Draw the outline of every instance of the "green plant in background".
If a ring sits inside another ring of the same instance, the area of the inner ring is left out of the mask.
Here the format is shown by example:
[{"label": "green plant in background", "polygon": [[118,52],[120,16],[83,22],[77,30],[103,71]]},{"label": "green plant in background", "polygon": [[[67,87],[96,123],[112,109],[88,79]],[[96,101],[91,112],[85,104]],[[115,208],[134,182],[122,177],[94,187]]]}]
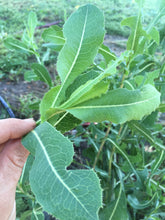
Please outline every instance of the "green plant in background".
[{"label": "green plant in background", "polygon": [[[156,124],[159,112],[164,112],[164,52],[160,55],[155,54],[160,42],[159,33],[156,27],[160,19],[165,13],[165,6],[163,1],[158,13],[148,28],[144,29],[142,23],[142,1],[137,1],[139,8],[139,12],[137,16],[127,18],[121,22],[132,30],[127,42],[127,50],[118,58],[103,43],[105,31],[103,13],[96,7],[89,4],[79,8],[76,12],[71,15],[64,25],[63,29],[57,26],[51,27],[43,32],[42,37],[49,47],[59,51],[57,62],[57,71],[62,83],[53,88],[54,83],[39,56],[33,38],[36,25],[36,17],[33,12],[29,15],[27,32],[24,36],[27,41],[21,41],[8,37],[4,42],[7,48],[36,55],[38,63],[31,64],[36,79],[41,80],[48,84],[50,89],[44,96],[40,104],[40,111],[41,117],[36,128],[22,139],[22,143],[31,153],[24,168],[18,187],[18,194],[27,196],[31,208],[22,215],[22,220],[31,215],[31,219],[43,219],[42,209],[59,219],[94,219],[113,220],[124,219],[164,219],[164,170],[163,166],[164,160],[164,128],[160,123]],[[62,134],[78,125],[81,121],[92,122],[97,122],[98,124],[91,123],[87,130],[82,128],[83,135],[90,147],[83,151],[88,161],[84,165],[85,169],[66,169],[72,162],[74,153],[71,141]],[[98,52],[103,56],[104,61],[96,65],[94,60]]]}]

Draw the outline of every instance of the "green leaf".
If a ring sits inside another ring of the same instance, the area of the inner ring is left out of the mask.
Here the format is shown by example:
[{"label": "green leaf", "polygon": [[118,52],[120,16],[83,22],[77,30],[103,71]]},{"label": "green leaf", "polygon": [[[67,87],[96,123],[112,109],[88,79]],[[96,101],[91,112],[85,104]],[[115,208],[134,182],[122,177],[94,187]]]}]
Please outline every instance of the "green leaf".
[{"label": "green leaf", "polygon": [[116,55],[115,54],[111,52],[109,48],[103,44],[99,47],[99,49],[98,54],[99,52],[102,56],[103,54],[103,56],[105,60],[107,65],[111,60],[115,60],[116,59]]},{"label": "green leaf", "polygon": [[155,172],[159,170],[159,168],[163,162],[165,158],[165,152],[163,149],[160,153],[158,152],[159,153],[156,158],[154,162],[151,167],[150,179],[149,177],[148,181],[153,177],[151,176],[155,175]]},{"label": "green leaf", "polygon": [[132,91],[125,89],[118,89],[110,91],[107,94],[103,95],[99,98],[95,98],[91,100],[85,102],[73,107],[66,109],[69,112],[75,116],[83,121],[97,122],[101,122],[105,120],[113,121],[111,122],[116,123],[123,123],[127,121],[134,120],[140,120],[144,116],[149,114],[153,111],[159,106],[160,100],[160,94],[153,86],[149,85],[145,85],[141,90],[136,90]]},{"label": "green leaf", "polygon": [[144,76],[143,75],[139,75],[134,78],[135,82],[139,85],[144,85],[149,84],[153,85],[155,84],[154,81],[157,77],[158,78],[160,71],[159,69],[151,72],[146,72]]},{"label": "green leaf", "polygon": [[52,107],[56,106],[65,99],[65,93],[66,89],[74,80],[78,75],[84,71],[92,64],[97,53],[100,45],[103,41],[104,33],[104,20],[103,13],[96,7],[89,4],[79,8],[76,12],[72,14],[65,24],[63,29],[64,35],[66,42],[59,54],[57,64],[57,70],[62,82],[61,88],[58,93],[53,102]]},{"label": "green leaf", "polygon": [[24,43],[16,39],[12,38],[8,38],[4,40],[4,43],[5,47],[11,50],[15,50],[23,53],[32,53],[33,55],[33,51],[28,49],[28,46]]},{"label": "green leaf", "polygon": [[158,46],[160,42],[160,38],[159,31],[154,27],[153,27],[150,32],[149,35],[151,36],[151,40],[152,38],[157,44]]},{"label": "green leaf", "polygon": [[31,66],[31,67],[36,75],[37,75],[40,80],[48,84],[50,88],[52,85],[52,81],[49,73],[45,67],[45,66],[42,65],[37,63],[33,63]]},{"label": "green leaf", "polygon": [[165,104],[160,104],[158,108],[156,109],[159,111],[163,113],[165,112]]},{"label": "green leaf", "polygon": [[29,104],[29,108],[32,110],[39,110],[40,101],[36,101],[36,102],[31,103],[33,104]]},{"label": "green leaf", "polygon": [[45,94],[40,104],[40,108],[41,120],[42,122],[46,120],[46,112],[51,108],[53,100],[55,99],[53,98],[57,96],[55,95],[57,95],[60,88],[60,86],[57,86],[51,89],[46,93]]},{"label": "green leaf", "polygon": [[[109,82],[103,81],[100,82],[92,87],[92,89],[87,92],[78,99],[75,104],[77,105],[78,104],[82,102],[86,101],[90,99],[92,99],[96,97],[100,97],[101,95],[106,93],[109,87]],[[76,91],[75,92],[76,94]]]},{"label": "green leaf", "polygon": [[126,160],[130,166],[132,170],[136,176],[138,185],[138,187],[142,187],[143,185],[143,184],[139,175],[137,171],[134,167],[127,155],[120,147],[120,146],[117,145],[112,139],[108,138],[107,137],[107,141],[108,141],[112,144],[114,145],[112,146],[116,146],[115,147]]},{"label": "green leaf", "polygon": [[37,20],[37,16],[35,12],[31,11],[28,16],[28,33],[30,38],[32,38],[34,34],[34,32],[38,22]]},{"label": "green leaf", "polygon": [[43,209],[52,214],[57,218],[61,219],[74,220],[80,219],[89,220],[98,220],[98,211],[102,203],[102,191],[100,187],[99,179],[93,170],[66,170],[66,168],[72,161],[74,153],[72,143],[47,122],[45,122],[38,127],[23,138],[22,143],[34,156],[35,154],[35,160],[33,164],[32,169],[30,173],[30,182],[32,190],[35,195],[37,200],[43,207]]},{"label": "green leaf", "polygon": [[143,52],[143,48],[139,48],[139,41],[142,36],[144,36],[148,37],[146,33],[143,29],[141,22],[141,18],[140,14],[137,16],[131,17],[124,19],[121,23],[122,25],[127,26],[131,28],[131,33],[128,39],[127,44],[127,50],[131,50],[134,51],[135,54],[138,49],[139,54],[141,52]]},{"label": "green leaf", "polygon": [[73,82],[67,89],[66,92],[66,99],[68,99],[74,91],[78,89],[81,86],[86,83],[90,80],[94,79],[95,78],[99,75],[99,72],[97,72],[93,70],[90,71],[85,73],[84,73],[78,76]]},{"label": "green leaf", "polygon": [[52,26],[47,29],[45,29],[42,35],[42,37],[45,42],[49,42],[54,44],[57,45],[64,45],[65,41],[65,38],[64,38],[62,29],[58,26]]},{"label": "green leaf", "polygon": [[63,45],[57,45],[53,43],[46,43],[41,46],[46,47],[54,50],[58,52],[62,49]]},{"label": "green leaf", "polygon": [[31,220],[44,220],[45,218],[44,219],[44,214],[40,212],[37,212],[34,208],[31,216]]},{"label": "green leaf", "polygon": [[74,128],[81,123],[81,120],[78,119],[72,115],[67,112],[65,113],[64,113],[63,117],[60,117],[60,119],[56,121],[55,125],[54,125],[58,131],[61,131],[59,132],[64,133]]},{"label": "green leaf", "polygon": [[39,79],[39,77],[32,71],[26,71],[24,74],[24,80],[29,82],[34,81],[40,80]]},{"label": "green leaf", "polygon": [[[20,218],[18,219],[21,220],[26,220],[30,215],[31,217],[32,211],[31,210],[27,210],[29,211],[25,211],[24,214],[23,212]],[[16,218],[16,220],[17,220],[17,219]]]},{"label": "green leaf", "polygon": [[[117,66],[119,61],[118,60],[116,61],[111,61],[111,62],[105,70],[96,77],[95,78],[88,81],[83,85],[79,86],[78,89],[73,92],[68,100],[61,105],[60,108],[66,108],[72,106],[81,102],[83,102],[80,100],[83,100],[85,98],[87,100],[91,98],[97,97],[99,97],[101,94],[106,92],[107,90],[107,86],[105,83],[103,88],[100,87],[100,85],[104,83],[100,82],[103,79],[108,76],[113,75],[116,73],[116,66]],[[99,89],[97,93],[97,89],[93,95],[93,93],[98,87]],[[90,96],[91,93],[91,97]]]},{"label": "green leaf", "polygon": [[165,150],[165,148],[162,144],[157,142],[149,130],[140,123],[136,121],[132,121],[134,122],[130,122],[128,125],[133,129],[137,131],[143,136],[152,144],[156,147],[157,147],[161,148]]},{"label": "green leaf", "polygon": [[155,193],[150,200],[144,202],[143,200],[143,203],[140,203],[137,198],[133,195],[128,195],[127,199],[130,205],[131,206],[135,209],[140,210],[147,208],[150,206],[151,206],[152,203],[156,195]]},{"label": "green leaf", "polygon": [[99,214],[100,220],[128,220],[127,205],[125,194],[124,191],[123,193],[121,187],[120,190],[118,194],[118,197],[104,208],[104,209],[101,210]]},{"label": "green leaf", "polygon": [[59,107],[61,108],[65,108],[76,105],[80,103],[96,97],[100,97],[101,95],[106,93],[108,89],[110,83],[102,81],[93,86],[89,91],[87,88],[87,87],[92,81],[91,79],[91,81],[86,83],[86,84],[81,86],[76,90],[73,93],[69,99],[64,104]]}]

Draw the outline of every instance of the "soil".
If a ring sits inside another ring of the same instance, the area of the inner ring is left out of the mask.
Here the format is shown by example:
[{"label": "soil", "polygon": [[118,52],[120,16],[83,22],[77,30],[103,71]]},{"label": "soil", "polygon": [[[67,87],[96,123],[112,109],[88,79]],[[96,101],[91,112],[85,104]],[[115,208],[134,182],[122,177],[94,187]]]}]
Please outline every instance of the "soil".
[{"label": "soil", "polygon": [[31,99],[42,98],[43,94],[48,90],[48,86],[44,83],[39,81],[34,81],[30,82],[22,81],[17,82],[7,81],[1,81],[0,84],[0,96],[2,96],[9,105],[14,112],[17,118],[18,117],[19,119],[19,112],[17,112],[18,109],[21,113],[22,103],[24,101],[28,101],[27,96],[29,94],[31,94]]}]

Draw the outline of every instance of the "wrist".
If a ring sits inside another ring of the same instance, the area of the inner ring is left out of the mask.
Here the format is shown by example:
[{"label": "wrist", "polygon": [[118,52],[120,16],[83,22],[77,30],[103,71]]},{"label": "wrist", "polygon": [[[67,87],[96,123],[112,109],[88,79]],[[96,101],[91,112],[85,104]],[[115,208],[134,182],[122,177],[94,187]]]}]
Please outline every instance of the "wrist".
[{"label": "wrist", "polygon": [[13,209],[8,219],[9,220],[15,220],[16,218],[16,204],[14,200],[14,202]]},{"label": "wrist", "polygon": [[[1,192],[0,193],[0,219],[7,220],[15,220],[16,216],[15,199],[15,188],[9,190],[5,189],[5,187],[3,187]],[[3,193],[3,188],[4,188],[4,192]]]}]

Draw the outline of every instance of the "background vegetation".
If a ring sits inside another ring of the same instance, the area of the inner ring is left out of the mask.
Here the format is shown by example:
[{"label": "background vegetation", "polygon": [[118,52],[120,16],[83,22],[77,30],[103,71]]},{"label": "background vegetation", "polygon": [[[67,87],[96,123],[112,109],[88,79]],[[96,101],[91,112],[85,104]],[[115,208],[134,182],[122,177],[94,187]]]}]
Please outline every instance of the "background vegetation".
[{"label": "background vegetation", "polygon": [[[155,150],[150,142],[142,137],[142,135],[131,130],[126,124],[122,126],[111,124],[101,123],[89,125],[82,124],[72,131],[67,133],[71,141],[75,142],[75,149],[76,153],[72,167],[92,167],[96,157],[97,163],[96,171],[103,180],[102,182],[108,199],[109,193],[113,193],[115,188],[116,196],[118,193],[119,179],[117,180],[116,176],[121,174],[121,170],[129,175],[125,177],[126,187],[125,192],[129,194],[131,190],[135,192],[139,201],[134,200],[133,208],[131,213],[132,219],[156,219],[160,219],[159,212],[164,213],[164,194],[165,190],[164,183],[164,153],[160,161],[155,161],[155,157],[160,158],[160,150]],[[17,117],[23,118],[35,116],[37,119],[38,110],[33,111],[35,108],[34,104],[39,101],[43,94],[43,90],[33,93],[32,88],[36,87],[46,89],[48,88],[43,84],[24,83],[29,80],[26,76],[26,72],[31,71],[29,63],[36,62],[36,57],[25,54],[20,55],[17,51],[10,51],[4,47],[3,40],[11,36],[21,40],[23,35],[28,15],[30,11],[36,12],[38,19],[38,27],[57,21],[61,28],[68,16],[80,6],[86,3],[92,3],[104,11],[105,17],[106,32],[108,36],[112,36],[112,40],[115,46],[119,46],[121,50],[126,47],[126,40],[130,32],[129,28],[119,25],[123,19],[138,13],[138,8],[134,1],[128,0],[94,0],[84,0],[80,1],[72,0],[50,0],[45,1],[33,0],[24,1],[18,0],[10,0],[4,1],[0,0],[0,80],[0,93],[4,92],[7,85],[12,86],[19,91],[14,95],[18,98],[13,97],[11,91],[8,95],[18,102],[13,104],[11,98],[7,99],[15,111]],[[37,50],[44,59],[44,63],[51,75],[55,80],[55,84],[58,84],[59,79],[56,73],[56,69],[55,65],[58,52],[51,51],[43,46],[44,43],[41,37],[44,28],[37,28],[35,35],[35,39],[38,46]],[[132,171],[128,165],[127,161],[123,158],[123,154],[117,150],[116,153],[114,146],[109,150],[110,144],[105,141],[110,133],[111,138],[117,139],[122,151],[129,155],[129,161],[136,167],[138,167],[138,174],[144,183],[139,192],[135,184],[135,176],[129,176]],[[151,132],[154,137],[161,139],[161,144],[164,144],[165,131],[157,111],[152,114],[152,123],[144,119],[144,123]],[[17,213],[19,218],[28,215],[29,211],[34,205],[27,199],[29,195],[23,197],[24,191],[20,184],[18,190],[20,194],[17,197]],[[157,11],[159,1],[154,0],[152,1],[146,0],[143,12],[143,24],[144,28],[152,21]],[[156,171],[158,167],[154,168],[155,171],[152,184],[145,185],[145,179],[147,179],[148,171],[150,172],[150,167],[155,164],[159,166],[160,170]],[[161,61],[163,65],[164,54],[161,47],[159,47],[154,58],[154,61],[158,67]],[[146,57],[141,56],[137,61],[137,71],[144,68],[146,64],[144,61]],[[160,29],[160,37],[164,36],[164,27],[163,20],[163,16],[156,28]],[[111,178],[114,182],[112,188],[108,191],[109,173],[112,173]],[[122,77],[113,80],[119,82],[114,86],[119,86],[122,81]],[[113,155],[117,155],[116,160],[118,163],[112,162],[112,159]],[[24,95],[24,91],[30,87],[30,93]],[[96,149],[103,148],[96,153],[92,147]],[[112,164],[112,169],[108,166],[109,160]],[[162,69],[162,78],[164,84],[164,73]],[[16,86],[22,84],[21,90]],[[117,164],[121,167],[120,172]],[[158,88],[160,81],[157,81]],[[164,94],[161,99],[164,101]],[[138,202],[143,200],[143,204]],[[165,214],[161,214],[163,219]],[[151,61],[146,59],[147,63]],[[120,145],[122,140],[124,144]],[[131,205],[128,206],[131,211]],[[122,38],[117,37],[122,35]]]}]

